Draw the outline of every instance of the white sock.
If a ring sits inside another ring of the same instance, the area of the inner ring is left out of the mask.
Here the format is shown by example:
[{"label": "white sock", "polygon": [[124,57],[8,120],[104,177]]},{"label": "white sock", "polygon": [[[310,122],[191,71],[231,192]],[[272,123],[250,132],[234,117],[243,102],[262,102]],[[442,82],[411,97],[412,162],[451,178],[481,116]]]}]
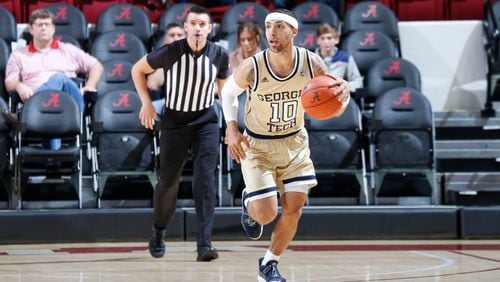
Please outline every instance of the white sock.
[{"label": "white sock", "polygon": [[268,261],[274,260],[278,262],[280,258],[280,256],[277,256],[275,255],[268,249],[262,261],[261,265],[266,265]]}]

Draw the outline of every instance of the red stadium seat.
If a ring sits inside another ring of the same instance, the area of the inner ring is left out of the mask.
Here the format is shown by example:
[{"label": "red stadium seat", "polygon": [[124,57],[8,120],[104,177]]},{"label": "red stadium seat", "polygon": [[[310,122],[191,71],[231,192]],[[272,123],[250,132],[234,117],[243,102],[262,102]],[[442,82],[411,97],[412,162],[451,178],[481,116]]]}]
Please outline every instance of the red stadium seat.
[{"label": "red stadium seat", "polygon": [[29,17],[34,10],[47,7],[47,6],[63,2],[71,5],[75,5],[73,0],[66,0],[62,1],[58,0],[24,0],[23,3],[22,8],[24,9],[23,12],[24,16],[25,14],[25,18],[24,22],[28,22]]},{"label": "red stadium seat", "polygon": [[445,2],[442,0],[397,0],[396,14],[400,22],[401,21],[428,20],[445,20]]},{"label": "red stadium seat", "polygon": [[21,5],[19,0],[0,0],[0,5],[8,10],[13,14],[16,19],[16,22],[20,23],[25,22],[21,9]]},{"label": "red stadium seat", "polygon": [[83,11],[89,23],[96,23],[99,16],[105,9],[115,4],[129,3],[127,0],[75,0],[75,3],[78,8]]},{"label": "red stadium seat", "polygon": [[472,20],[470,19],[483,20],[483,1],[471,0],[449,0],[449,19],[452,20]]}]

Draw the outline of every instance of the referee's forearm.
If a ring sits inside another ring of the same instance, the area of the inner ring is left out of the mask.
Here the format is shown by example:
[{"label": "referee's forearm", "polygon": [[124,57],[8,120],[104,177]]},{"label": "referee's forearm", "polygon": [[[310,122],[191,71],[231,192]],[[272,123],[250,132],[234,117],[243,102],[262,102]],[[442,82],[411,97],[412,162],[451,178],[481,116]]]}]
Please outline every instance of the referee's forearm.
[{"label": "referee's forearm", "polygon": [[149,94],[147,86],[147,81],[146,74],[138,64],[136,63],[132,68],[131,72],[132,78],[136,91],[139,95],[141,102],[143,105],[147,103],[152,103]]}]

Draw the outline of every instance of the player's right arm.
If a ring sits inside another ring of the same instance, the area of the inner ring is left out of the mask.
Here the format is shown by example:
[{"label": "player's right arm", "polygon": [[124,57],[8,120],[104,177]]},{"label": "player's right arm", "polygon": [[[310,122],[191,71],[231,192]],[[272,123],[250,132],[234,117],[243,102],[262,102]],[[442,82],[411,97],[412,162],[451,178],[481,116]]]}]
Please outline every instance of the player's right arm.
[{"label": "player's right arm", "polygon": [[249,147],[248,139],[239,131],[237,117],[238,119],[238,96],[248,88],[248,87],[253,85],[255,71],[254,70],[252,60],[251,58],[247,58],[239,65],[231,76],[227,79],[221,92],[222,100],[222,104],[224,115],[226,122],[226,133],[225,142],[227,145],[232,159],[239,163],[241,159],[245,159],[245,152],[242,143],[247,147]]}]

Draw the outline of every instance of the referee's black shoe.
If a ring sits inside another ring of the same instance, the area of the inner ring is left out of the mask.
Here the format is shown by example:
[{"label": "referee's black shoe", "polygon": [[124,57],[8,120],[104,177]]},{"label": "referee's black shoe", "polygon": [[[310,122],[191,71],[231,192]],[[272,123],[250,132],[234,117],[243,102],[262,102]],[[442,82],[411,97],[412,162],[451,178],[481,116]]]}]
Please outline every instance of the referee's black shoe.
[{"label": "referee's black shoe", "polygon": [[149,243],[149,251],[152,257],[156,258],[160,258],[164,256],[165,252],[165,245],[163,240],[165,235],[165,229],[160,230],[153,227],[153,232],[152,237]]},{"label": "referee's black shoe", "polygon": [[212,247],[199,247],[197,250],[198,255],[196,260],[199,261],[209,261],[217,259],[219,257],[216,249]]}]

